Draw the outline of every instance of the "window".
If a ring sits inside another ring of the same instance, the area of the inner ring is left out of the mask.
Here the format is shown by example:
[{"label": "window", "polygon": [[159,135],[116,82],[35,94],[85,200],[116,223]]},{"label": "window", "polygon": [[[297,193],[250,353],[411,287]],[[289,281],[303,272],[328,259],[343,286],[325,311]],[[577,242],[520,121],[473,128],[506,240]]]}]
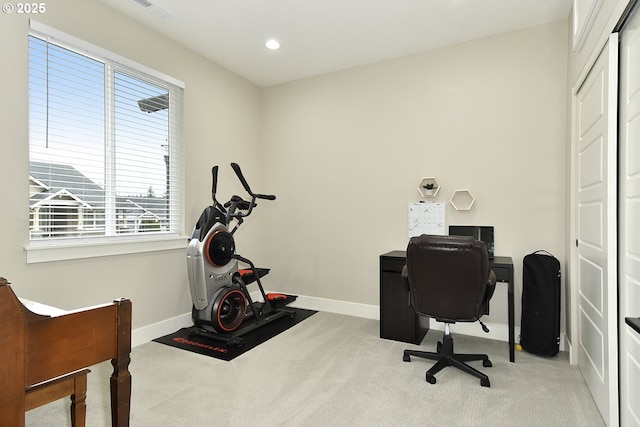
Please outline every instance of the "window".
[{"label": "window", "polygon": [[29,225],[30,245],[49,243],[80,244],[147,239],[151,236],[158,237],[178,236],[182,232],[183,214],[182,201],[184,174],[181,133],[183,87],[181,83],[40,24],[32,22],[29,44]]}]

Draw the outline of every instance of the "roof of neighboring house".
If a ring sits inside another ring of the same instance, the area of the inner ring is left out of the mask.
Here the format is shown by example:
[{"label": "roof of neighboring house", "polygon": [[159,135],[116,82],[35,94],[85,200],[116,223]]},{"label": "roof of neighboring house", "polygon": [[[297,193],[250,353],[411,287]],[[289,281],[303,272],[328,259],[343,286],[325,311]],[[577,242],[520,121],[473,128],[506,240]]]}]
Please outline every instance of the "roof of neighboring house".
[{"label": "roof of neighboring house", "polygon": [[[43,191],[30,197],[30,206],[34,207],[47,201],[61,196],[72,199],[88,208],[101,209],[105,208],[105,190],[71,165],[31,161],[30,166],[30,179],[33,184],[40,187]],[[137,211],[143,213],[148,212],[158,217],[166,217],[167,200],[163,197],[129,196],[116,196],[116,203],[119,208],[126,208],[131,212]]]},{"label": "roof of neighboring house", "polygon": [[33,206],[47,199],[51,199],[57,195],[65,195],[93,208],[103,208],[105,204],[104,199],[105,192],[103,188],[95,183],[90,179],[70,165],[31,161],[29,170],[30,176],[36,184],[44,185],[42,192],[34,195],[30,198],[30,205]]}]

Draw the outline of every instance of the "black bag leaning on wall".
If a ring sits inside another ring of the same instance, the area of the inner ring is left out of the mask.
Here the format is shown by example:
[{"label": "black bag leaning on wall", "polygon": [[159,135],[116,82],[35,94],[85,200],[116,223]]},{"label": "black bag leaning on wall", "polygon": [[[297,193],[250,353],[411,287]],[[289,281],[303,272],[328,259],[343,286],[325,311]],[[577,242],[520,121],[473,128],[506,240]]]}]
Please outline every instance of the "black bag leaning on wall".
[{"label": "black bag leaning on wall", "polygon": [[520,338],[520,344],[525,351],[542,356],[551,357],[557,355],[559,351],[560,331],[560,304],[561,274],[560,263],[557,258],[545,251],[537,251],[525,256],[523,260],[523,277],[522,312]]}]

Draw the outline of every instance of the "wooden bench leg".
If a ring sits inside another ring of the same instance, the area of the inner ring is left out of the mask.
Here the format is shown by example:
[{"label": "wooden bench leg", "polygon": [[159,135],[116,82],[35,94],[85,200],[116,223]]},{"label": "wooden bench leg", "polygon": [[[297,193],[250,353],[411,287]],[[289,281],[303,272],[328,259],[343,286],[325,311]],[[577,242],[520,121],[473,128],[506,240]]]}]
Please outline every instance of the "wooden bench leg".
[{"label": "wooden bench leg", "polygon": [[86,419],[86,402],[87,380],[87,375],[82,375],[74,378],[74,392],[71,396],[71,417],[72,427],[85,427]]},{"label": "wooden bench leg", "polygon": [[87,374],[91,371],[88,369],[84,369],[70,374],[34,385],[25,389],[25,410],[27,411],[62,398],[68,396],[72,399],[70,408],[71,414],[72,427],[85,427],[86,417]]}]

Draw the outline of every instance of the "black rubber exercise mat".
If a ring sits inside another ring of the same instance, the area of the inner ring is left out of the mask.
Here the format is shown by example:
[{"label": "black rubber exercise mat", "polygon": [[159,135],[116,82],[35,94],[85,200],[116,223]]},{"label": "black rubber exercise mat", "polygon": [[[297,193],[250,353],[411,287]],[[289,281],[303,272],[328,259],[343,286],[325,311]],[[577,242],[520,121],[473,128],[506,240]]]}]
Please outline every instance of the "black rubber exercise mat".
[{"label": "black rubber exercise mat", "polygon": [[183,328],[173,333],[153,340],[153,341],[185,350],[190,351],[223,360],[229,361],[259,345],[315,314],[317,311],[309,310],[298,308],[286,307],[295,313],[293,316],[285,316],[275,320],[263,326],[253,330],[241,336],[242,344],[228,344],[223,341],[214,339],[199,332],[199,328],[194,326]]}]

